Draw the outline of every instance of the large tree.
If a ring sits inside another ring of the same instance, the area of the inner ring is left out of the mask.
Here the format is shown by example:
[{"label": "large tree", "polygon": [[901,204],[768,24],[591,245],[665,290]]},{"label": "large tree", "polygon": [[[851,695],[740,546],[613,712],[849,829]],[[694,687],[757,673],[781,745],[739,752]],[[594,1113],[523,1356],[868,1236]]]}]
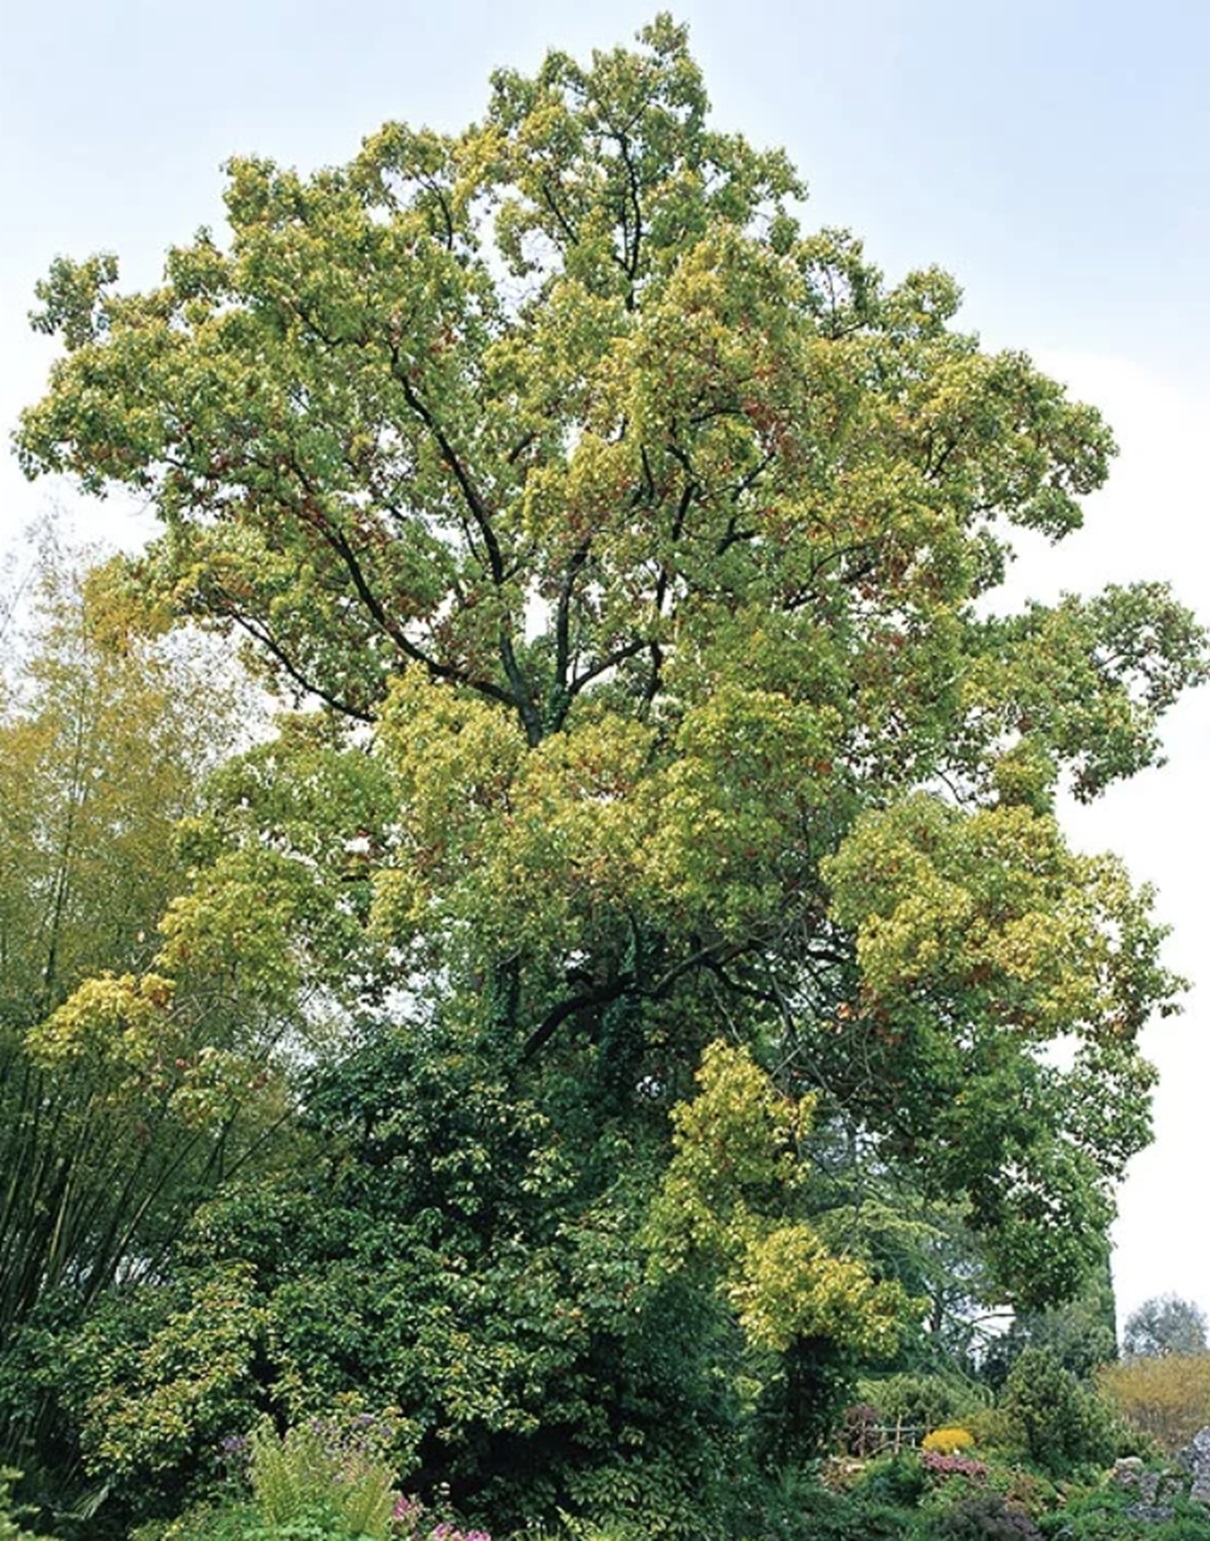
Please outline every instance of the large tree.
[{"label": "large tree", "polygon": [[[316,713],[228,772],[197,835],[195,884],[170,915],[161,973],[223,959],[283,1008],[301,992],[368,1036],[401,1030],[410,1049],[462,1040],[539,1115],[553,1149],[577,1148],[576,1213],[613,1191],[638,1144],[649,1181],[627,1237],[653,1270],[707,1283],[793,1383],[821,1344],[868,1338],[825,1309],[830,1269],[879,1259],[841,1212],[806,1219],[825,1200],[776,1155],[747,1189],[692,1163],[692,1139],[711,1145],[701,1108],[788,1136],[743,1070],[721,1100],[691,1078],[712,1038],[744,1043],[795,1106],[796,1147],[880,1182],[905,1170],[915,1191],[961,1204],[1005,1299],[1028,1308],[1068,1295],[1102,1256],[1114,1181],[1148,1135],[1149,1068],[1136,1048],[1141,1025],[1175,999],[1148,904],[1114,859],[1069,851],[1052,810],[1060,784],[1085,799],[1158,759],[1157,717],[1205,670],[1202,633],[1161,584],[1141,584],[1000,616],[993,607],[1016,527],[1066,539],[1106,472],[1113,445],[1103,421],[1017,353],[989,354],[954,324],[959,290],[937,269],[889,285],[846,232],[803,232],[790,162],[713,128],[683,28],[658,18],[634,52],[548,57],[534,78],[499,71],[483,121],[454,136],[388,123],[347,166],[304,176],[259,159],[230,163],[227,242],[206,233],[170,253],[162,286],[123,295],[110,256],[53,265],[37,324],[63,341],[47,397],[26,413],[18,445],[27,470],[73,472],[90,491],[132,486],[158,510],[165,531],[112,591],[241,635],[273,682]],[[368,1093],[348,1135],[361,1150],[388,1114]],[[760,1289],[780,1279],[776,1331],[760,1332]]]}]

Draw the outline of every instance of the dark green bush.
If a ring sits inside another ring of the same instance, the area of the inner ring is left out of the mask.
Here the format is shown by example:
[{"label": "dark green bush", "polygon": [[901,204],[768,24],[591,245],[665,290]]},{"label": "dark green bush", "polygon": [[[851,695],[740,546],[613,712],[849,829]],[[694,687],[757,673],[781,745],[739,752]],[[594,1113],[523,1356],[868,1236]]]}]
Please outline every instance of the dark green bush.
[{"label": "dark green bush", "polygon": [[914,1452],[905,1452],[877,1459],[868,1464],[855,1490],[863,1497],[878,1502],[910,1508],[917,1505],[927,1488],[928,1478],[920,1456]]},{"label": "dark green bush", "polygon": [[935,1523],[933,1532],[938,1541],[1043,1541],[1042,1533],[1025,1511],[1010,1504],[998,1493],[986,1492],[964,1498],[943,1514]]},{"label": "dark green bush", "polygon": [[1062,1475],[1086,1466],[1103,1467],[1111,1463],[1117,1453],[1118,1435],[1116,1421],[1107,1403],[1083,1388],[1072,1373],[1066,1370],[1049,1350],[1027,1349],[1019,1356],[1005,1384],[1002,1407],[1008,1429],[1031,1461],[1052,1475]]},{"label": "dark green bush", "polygon": [[36,1536],[24,1528],[20,1522],[27,1515],[27,1511],[13,1502],[11,1487],[21,1478],[21,1472],[7,1467],[0,1466],[0,1541],[52,1541],[52,1538]]},{"label": "dark green bush", "polygon": [[912,1513],[867,1494],[835,1494],[819,1488],[806,1497],[798,1512],[797,1541],[926,1541],[927,1533]]},{"label": "dark green bush", "polygon": [[1162,1509],[1171,1510],[1171,1517],[1157,1521],[1153,1519],[1144,1520],[1135,1511],[1137,1496],[1111,1486],[1072,1499],[1065,1507],[1038,1520],[1045,1541],[1210,1541],[1210,1515],[1205,1508],[1180,1496],[1164,1497]]},{"label": "dark green bush", "polygon": [[968,1415],[987,1405],[989,1398],[986,1389],[956,1374],[902,1372],[876,1379],[863,1379],[857,1384],[860,1398],[876,1407],[881,1422],[893,1425],[898,1419],[906,1426],[930,1429],[953,1424],[961,1424]]},{"label": "dark green bush", "polygon": [[914,1512],[865,1491],[824,1486],[814,1467],[786,1466],[772,1474],[756,1472],[753,1468],[733,1472],[734,1499],[726,1532],[728,1537],[758,1538],[762,1541],[929,1541],[929,1530]]}]

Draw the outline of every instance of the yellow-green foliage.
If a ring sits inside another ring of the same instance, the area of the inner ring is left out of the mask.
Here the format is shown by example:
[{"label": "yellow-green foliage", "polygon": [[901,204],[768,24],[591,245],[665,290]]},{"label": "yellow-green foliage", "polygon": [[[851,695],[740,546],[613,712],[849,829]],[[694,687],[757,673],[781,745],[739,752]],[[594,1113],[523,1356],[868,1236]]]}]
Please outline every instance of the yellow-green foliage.
[{"label": "yellow-green foliage", "polygon": [[976,1446],[983,1451],[1012,1449],[1014,1444],[1014,1433],[1003,1409],[996,1407],[987,1407],[967,1416],[965,1420]]},{"label": "yellow-green foliage", "polygon": [[1147,914],[1147,895],[1134,893],[1120,863],[1110,857],[1085,857],[1068,851],[1056,820],[1017,805],[981,809],[968,817],[936,799],[918,793],[890,809],[864,814],[836,856],[824,862],[835,918],[854,931],[869,1005],[888,1010],[939,984],[973,991],[1003,1026],[1041,1036],[1078,1030],[1112,1039],[1136,1030],[1143,1022],[1117,991],[1119,960],[1132,946],[1151,947],[1158,935]]},{"label": "yellow-green foliage", "polygon": [[941,1454],[951,1454],[961,1450],[972,1448],[975,1443],[972,1433],[964,1427],[946,1427],[932,1431],[923,1438],[922,1447],[925,1451],[937,1452]]},{"label": "yellow-green foliage", "polygon": [[1097,1374],[1097,1388],[1129,1422],[1158,1440],[1167,1449],[1174,1450],[1186,1443],[1199,1429],[1210,1423],[1210,1353],[1174,1354],[1130,1360],[1102,1367]]},{"label": "yellow-green foliage", "polygon": [[706,1049],[697,1076],[699,1095],[673,1109],[674,1153],[646,1230],[653,1273],[672,1273],[696,1261],[710,1270],[752,1345],[783,1351],[799,1336],[822,1336],[874,1353],[894,1347],[905,1300],[899,1288],[876,1283],[859,1262],[831,1254],[809,1223],[786,1213],[806,1173],[795,1146],[810,1125],[815,1099],[784,1097],[746,1051],[717,1041]]},{"label": "yellow-green foliage", "polygon": [[623,905],[667,928],[695,930],[703,914],[729,938],[778,914],[787,858],[785,829],[831,824],[840,790],[830,772],[841,728],[837,713],[771,690],[717,684],[705,700],[687,705],[673,744],[660,746],[657,731],[585,700],[560,731],[529,748],[517,723],[476,698],[408,671],[393,684],[376,736],[376,750],[406,814],[393,838],[390,865],[375,878],[375,925],[381,937],[402,946],[473,916],[473,945],[591,948],[610,905]]},{"label": "yellow-green foliage", "polygon": [[151,972],[139,978],[106,973],[83,982],[62,1006],[28,1034],[27,1045],[34,1056],[47,1066],[54,1067],[75,1058],[85,1057],[133,1070],[146,1068],[154,1060],[162,1034],[161,1025],[172,997],[172,982]]},{"label": "yellow-green foliage", "polygon": [[91,1376],[98,1384],[81,1409],[81,1428],[89,1460],[126,1476],[168,1469],[187,1452],[219,1437],[246,1402],[252,1385],[259,1338],[265,1327],[265,1312],[255,1298],[255,1268],[244,1262],[215,1264],[189,1301],[168,1315],[159,1333],[139,1346],[108,1339],[106,1323],[99,1322],[76,1341],[77,1373],[83,1384]]}]

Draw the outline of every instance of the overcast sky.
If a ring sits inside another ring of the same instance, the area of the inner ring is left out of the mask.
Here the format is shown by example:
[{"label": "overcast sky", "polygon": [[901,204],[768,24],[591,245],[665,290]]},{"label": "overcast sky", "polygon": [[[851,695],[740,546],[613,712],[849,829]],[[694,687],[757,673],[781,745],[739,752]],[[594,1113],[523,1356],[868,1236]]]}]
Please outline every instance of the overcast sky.
[{"label": "overcast sky", "polygon": [[[1210,4],[1195,0],[877,0],[847,7],[807,0],[685,0],[673,13],[689,21],[720,125],[787,148],[812,187],[811,220],[853,227],[890,277],[936,261],[956,275],[966,291],[965,324],[992,346],[1021,347],[1109,415],[1123,449],[1109,489],[1089,502],[1086,530],[1059,553],[1031,550],[1014,573],[1014,592],[1043,596],[1137,577],[1166,576],[1210,620],[1206,455],[1210,415],[1210,90]],[[54,255],[116,250],[127,284],[155,282],[166,247],[221,219],[221,162],[232,153],[256,152],[305,167],[347,160],[364,135],[388,117],[456,129],[481,111],[489,69],[501,64],[532,68],[551,44],[578,53],[628,40],[653,9],[630,1],[573,7],[550,0],[342,0],[212,0],[204,7],[174,7],[152,0],[60,0],[53,6],[0,0],[0,422],[7,434],[21,405],[37,397],[52,349],[25,327],[34,284]],[[1167,734],[1172,762],[1070,818],[1079,845],[1115,848],[1160,889],[1160,911],[1174,926],[1169,959],[1196,984],[1183,1017],[1149,1030],[1147,1045],[1162,1070],[1155,1145],[1135,1162],[1122,1196],[1115,1262],[1120,1317],[1149,1295],[1172,1289],[1210,1307],[1210,1229],[1204,1226],[1199,1182],[1210,1169],[1210,967],[1204,802],[1210,776],[1210,690],[1185,701]],[[61,486],[25,486],[10,458],[0,456],[0,548],[55,502],[67,507],[80,533],[133,544],[140,537],[137,513],[78,502]]]}]

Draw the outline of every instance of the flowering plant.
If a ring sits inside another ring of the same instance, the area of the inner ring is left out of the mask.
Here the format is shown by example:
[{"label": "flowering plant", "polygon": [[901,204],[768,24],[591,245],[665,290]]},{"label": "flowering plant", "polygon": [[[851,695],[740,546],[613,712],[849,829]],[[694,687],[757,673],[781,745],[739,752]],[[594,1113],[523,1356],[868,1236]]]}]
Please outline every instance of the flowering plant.
[{"label": "flowering plant", "polygon": [[[395,1430],[389,1419],[365,1413],[343,1420],[315,1418],[279,1436],[267,1426],[256,1431],[247,1443],[247,1474],[259,1514],[272,1525],[290,1524],[315,1508],[338,1512],[351,1534],[385,1538],[389,1532],[395,1495],[393,1469],[386,1454]],[[224,1441],[224,1452],[232,1462],[244,1457],[239,1441]]]},{"label": "flowering plant", "polygon": [[988,1466],[980,1460],[955,1453],[945,1453],[935,1450],[926,1450],[921,1458],[925,1472],[931,1476],[944,1480],[951,1477],[961,1477],[976,1481],[982,1481],[988,1475]]},{"label": "flowering plant", "polygon": [[936,1452],[947,1455],[973,1446],[975,1442],[973,1436],[967,1429],[957,1426],[938,1428],[926,1435],[922,1442],[922,1449],[926,1452]]},{"label": "flowering plant", "polygon": [[428,1512],[424,1504],[415,1496],[400,1496],[396,1500],[391,1517],[391,1534],[403,1541],[491,1541],[491,1534],[479,1529],[463,1530],[451,1521],[442,1521],[429,1527],[426,1518]]}]

